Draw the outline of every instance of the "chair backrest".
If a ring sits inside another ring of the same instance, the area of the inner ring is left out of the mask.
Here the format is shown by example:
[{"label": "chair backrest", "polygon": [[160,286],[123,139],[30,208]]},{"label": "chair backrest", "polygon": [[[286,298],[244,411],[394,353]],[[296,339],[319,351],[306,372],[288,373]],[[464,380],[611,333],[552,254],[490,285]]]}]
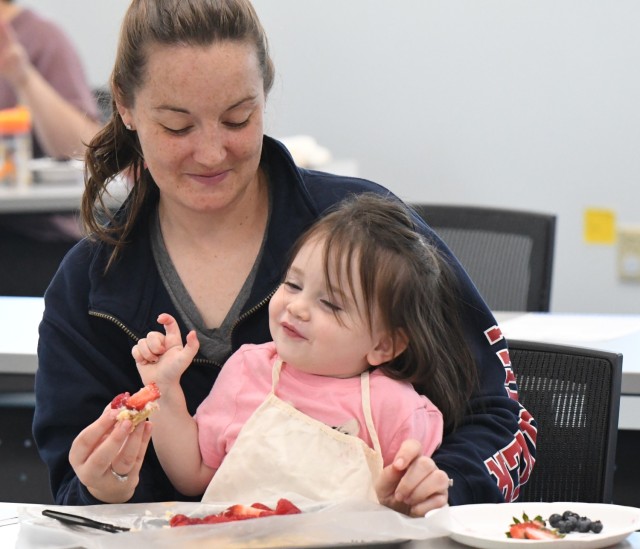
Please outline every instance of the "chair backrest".
[{"label": "chair backrest", "polygon": [[[66,253],[75,245],[76,241],[72,240],[48,241],[23,233],[20,228],[27,226],[31,221],[34,227],[39,222],[38,217],[30,214],[4,214],[0,223],[0,257],[5,258],[4,264],[0,271],[0,295],[7,296],[28,296],[39,297],[43,295]],[[16,223],[17,230],[11,228],[11,222]]]},{"label": "chair backrest", "polygon": [[493,208],[451,205],[412,204],[413,208],[444,241],[461,263],[491,309],[509,311],[549,311],[551,291],[556,219],[555,215],[524,211]]},{"label": "chair backrest", "polygon": [[611,503],[612,499],[622,371],[622,355],[612,352],[537,342],[509,340],[509,356],[518,386],[519,400],[538,422],[536,462],[529,480],[521,489],[519,501]]}]

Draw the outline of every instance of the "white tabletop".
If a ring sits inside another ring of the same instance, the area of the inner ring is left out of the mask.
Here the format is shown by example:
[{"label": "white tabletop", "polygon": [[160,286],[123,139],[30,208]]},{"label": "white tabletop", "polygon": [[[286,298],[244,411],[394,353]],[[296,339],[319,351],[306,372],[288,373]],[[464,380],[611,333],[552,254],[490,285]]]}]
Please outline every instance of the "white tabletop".
[{"label": "white tabletop", "polygon": [[44,311],[44,299],[39,297],[0,297],[0,373],[23,374],[34,374],[37,368],[38,327]]},{"label": "white tabletop", "polygon": [[495,316],[506,339],[518,339],[563,344],[623,353],[622,393],[628,395],[640,395],[640,315],[544,313],[518,313],[496,312]]},{"label": "white tabletop", "polygon": [[[16,187],[0,186],[0,214],[59,212],[77,211],[80,207],[84,186],[81,180],[64,182],[48,183],[35,183],[26,187]],[[127,192],[126,186],[122,179],[116,179],[109,185],[109,194],[106,201],[109,207],[116,207],[125,199]]]}]

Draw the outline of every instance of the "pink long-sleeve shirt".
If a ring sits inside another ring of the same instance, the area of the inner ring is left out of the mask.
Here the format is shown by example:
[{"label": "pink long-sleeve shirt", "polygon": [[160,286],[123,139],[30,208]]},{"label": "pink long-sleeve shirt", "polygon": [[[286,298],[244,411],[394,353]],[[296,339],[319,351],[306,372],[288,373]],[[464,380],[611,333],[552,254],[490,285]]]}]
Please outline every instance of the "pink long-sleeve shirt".
[{"label": "pink long-sleeve shirt", "polygon": [[[270,343],[258,345],[243,345],[224,365],[209,395],[198,408],[195,416],[199,429],[199,442],[204,461],[208,466],[217,469],[235,441],[243,425],[271,391],[273,363],[278,359],[274,344]],[[417,393],[410,383],[390,379],[375,369],[370,376],[370,388],[372,416],[381,446],[384,465],[391,463],[402,442],[411,437],[422,442],[424,455],[431,455],[442,441],[443,421],[441,411],[426,397]],[[307,374],[285,364],[282,368],[276,391],[277,396],[309,416],[328,425],[357,436],[373,447],[364,419],[359,376],[346,379]]]}]

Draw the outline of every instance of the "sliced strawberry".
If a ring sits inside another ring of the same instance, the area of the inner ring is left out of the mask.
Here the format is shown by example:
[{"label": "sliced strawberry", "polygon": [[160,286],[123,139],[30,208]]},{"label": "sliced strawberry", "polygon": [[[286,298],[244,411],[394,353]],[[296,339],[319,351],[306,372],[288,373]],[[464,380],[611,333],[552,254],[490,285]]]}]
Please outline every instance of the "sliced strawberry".
[{"label": "sliced strawberry", "polygon": [[130,396],[131,395],[127,392],[123,392],[125,393],[121,393],[115,397],[114,398],[111,403],[111,408],[116,409],[127,406],[126,405],[126,403]]},{"label": "sliced strawberry", "polygon": [[243,520],[242,519],[230,516],[225,516],[218,514],[214,514],[212,515],[208,515],[201,519],[203,524],[214,524],[230,522],[239,520]]},{"label": "sliced strawberry", "polygon": [[264,511],[251,506],[244,505],[240,504],[230,506],[221,514],[226,517],[247,518],[253,518],[260,517]]},{"label": "sliced strawberry", "polygon": [[513,539],[526,539],[526,531],[529,526],[529,523],[522,523],[518,522],[510,526],[509,532],[506,534]]},{"label": "sliced strawberry", "polygon": [[542,528],[544,528],[546,527],[546,523],[544,519],[539,515],[530,521],[534,524]]},{"label": "sliced strawberry", "polygon": [[264,504],[260,503],[254,503],[250,506],[264,511],[272,511],[273,513],[273,510]]},{"label": "sliced strawberry", "polygon": [[538,540],[559,539],[564,536],[555,531],[549,529],[545,527],[541,527],[537,525],[528,525],[524,531],[525,535],[525,539],[534,540]]},{"label": "sliced strawberry", "polygon": [[202,518],[194,517],[188,517],[182,514],[175,515],[170,519],[169,523],[171,527],[200,524],[214,524],[277,515],[296,514],[301,513],[300,509],[287,499],[282,498],[278,501],[275,511],[262,503],[255,503],[250,506],[239,504],[233,505],[220,513],[208,515]]},{"label": "sliced strawberry", "polygon": [[127,409],[142,410],[147,403],[157,400],[161,395],[156,383],[152,382],[139,390],[128,398],[126,404]]},{"label": "sliced strawberry", "polygon": [[302,511],[290,501],[282,497],[277,503],[275,511],[275,514],[280,515],[298,514]]},{"label": "sliced strawberry", "polygon": [[171,527],[183,526],[186,525],[195,524],[194,519],[190,518],[183,514],[176,514],[170,518],[169,523]]},{"label": "sliced strawberry", "polygon": [[522,521],[513,516],[513,522],[506,533],[507,537],[514,539],[528,539],[535,540],[558,539],[564,537],[555,530],[552,530],[546,527],[546,522],[538,515],[534,519],[530,519],[525,512],[522,516]]}]

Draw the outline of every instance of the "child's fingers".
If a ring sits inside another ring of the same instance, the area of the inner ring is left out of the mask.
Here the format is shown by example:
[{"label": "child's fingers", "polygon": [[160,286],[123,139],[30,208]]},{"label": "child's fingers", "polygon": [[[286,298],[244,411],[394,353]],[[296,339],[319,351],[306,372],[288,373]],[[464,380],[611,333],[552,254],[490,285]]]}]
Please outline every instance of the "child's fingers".
[{"label": "child's fingers", "polygon": [[138,365],[155,364],[164,352],[164,344],[161,342],[164,341],[164,336],[158,332],[149,332],[149,335],[145,338],[143,338],[136,343],[131,350],[131,354]]},{"label": "child's fingers", "polygon": [[182,340],[179,326],[175,319],[170,315],[166,313],[162,313],[158,318],[158,322],[164,326],[166,337],[165,335],[164,348],[167,349],[176,346],[182,346]]},{"label": "child's fingers", "polygon": [[194,329],[187,334],[185,350],[190,362],[194,359],[199,349],[199,341],[196,333]]},{"label": "child's fingers", "polygon": [[143,355],[141,351],[141,347],[137,344],[132,348],[131,353],[137,365],[147,365],[151,363],[143,356]]},{"label": "child's fingers", "polygon": [[167,348],[166,343],[166,337],[163,333],[157,332],[149,332],[146,339],[146,349],[143,353],[146,358],[149,358],[148,354],[153,354],[156,358],[161,355],[165,352]]}]

